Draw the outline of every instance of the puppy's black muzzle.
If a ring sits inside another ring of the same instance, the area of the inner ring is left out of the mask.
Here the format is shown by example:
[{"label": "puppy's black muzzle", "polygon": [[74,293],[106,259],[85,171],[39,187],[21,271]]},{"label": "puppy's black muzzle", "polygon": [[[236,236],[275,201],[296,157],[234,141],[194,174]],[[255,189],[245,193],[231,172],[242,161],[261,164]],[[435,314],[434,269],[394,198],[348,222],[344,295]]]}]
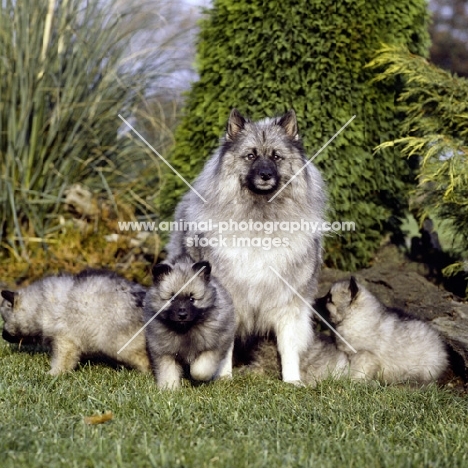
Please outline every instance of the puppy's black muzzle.
[{"label": "puppy's black muzzle", "polygon": [[4,329],[3,328],[2,334],[2,338],[6,341],[12,343],[19,343],[21,339],[12,335]]}]

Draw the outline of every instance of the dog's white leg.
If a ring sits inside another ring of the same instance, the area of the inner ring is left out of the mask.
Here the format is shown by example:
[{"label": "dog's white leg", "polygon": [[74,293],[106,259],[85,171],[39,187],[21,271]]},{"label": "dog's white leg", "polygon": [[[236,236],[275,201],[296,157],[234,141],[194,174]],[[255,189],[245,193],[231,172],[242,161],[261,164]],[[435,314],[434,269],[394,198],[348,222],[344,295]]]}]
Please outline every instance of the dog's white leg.
[{"label": "dog's white leg", "polygon": [[190,365],[190,374],[194,380],[204,381],[208,381],[214,378],[219,366],[219,354],[214,351],[205,351],[198,356]]},{"label": "dog's white leg", "polygon": [[159,389],[165,389],[174,390],[180,387],[181,385],[182,368],[176,361],[173,356],[166,355],[159,358],[157,364],[157,382]]},{"label": "dog's white leg", "polygon": [[283,314],[279,314],[280,318],[276,325],[275,329],[277,340],[278,350],[281,358],[282,374],[283,381],[299,385],[301,385],[300,365],[300,356],[307,348],[313,337],[312,327],[310,322],[309,313],[305,306],[299,306],[291,305],[288,310],[285,310]]},{"label": "dog's white leg", "polygon": [[231,379],[232,377],[232,368],[233,352],[234,342],[233,342],[230,347],[225,356],[222,360],[220,364],[218,376],[220,378],[227,379]]},{"label": "dog's white leg", "polygon": [[52,345],[52,351],[51,368],[49,372],[50,375],[58,375],[61,373],[73,370],[79,362],[80,354],[79,349],[73,341],[66,337],[61,336],[54,338]]}]

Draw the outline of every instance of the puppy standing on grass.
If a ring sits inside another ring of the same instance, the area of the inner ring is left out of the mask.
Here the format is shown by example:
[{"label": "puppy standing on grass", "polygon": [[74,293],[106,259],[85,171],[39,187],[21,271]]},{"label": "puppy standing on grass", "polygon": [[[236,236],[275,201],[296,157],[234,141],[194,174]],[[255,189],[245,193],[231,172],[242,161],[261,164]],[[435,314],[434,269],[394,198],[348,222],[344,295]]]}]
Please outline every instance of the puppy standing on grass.
[{"label": "puppy standing on grass", "polygon": [[370,379],[378,377],[387,382],[413,381],[425,383],[438,379],[448,365],[448,354],[439,335],[430,325],[397,312],[384,306],[366,289],[352,277],[349,281],[341,281],[334,283],[326,297],[327,307],[337,331],[357,350],[356,355],[345,343],[337,339],[338,348],[347,353],[350,359],[351,377],[358,379]]},{"label": "puppy standing on grass", "polygon": [[0,309],[4,323],[3,336],[7,340],[24,337],[39,337],[52,346],[52,354],[50,375],[55,375],[74,369],[81,357],[104,356],[138,369],[144,372],[149,370],[149,363],[143,333],[136,337],[124,351],[118,355],[119,350],[143,325],[143,300],[147,290],[143,286],[129,281],[112,272],[97,270],[86,270],[75,276],[65,274],[43,278],[16,292],[5,290],[1,292],[3,299]]},{"label": "puppy standing on grass", "polygon": [[211,265],[207,262],[194,263],[188,259],[180,259],[172,265],[162,264],[155,265],[153,269],[153,278],[154,284],[149,290],[145,299],[144,314],[145,323],[152,319],[145,329],[148,349],[155,377],[160,388],[173,389],[180,387],[184,364],[190,366],[190,375],[194,380],[207,381],[220,376],[225,365],[228,353],[234,340],[235,324],[234,308],[229,295],[226,291],[211,274]]}]

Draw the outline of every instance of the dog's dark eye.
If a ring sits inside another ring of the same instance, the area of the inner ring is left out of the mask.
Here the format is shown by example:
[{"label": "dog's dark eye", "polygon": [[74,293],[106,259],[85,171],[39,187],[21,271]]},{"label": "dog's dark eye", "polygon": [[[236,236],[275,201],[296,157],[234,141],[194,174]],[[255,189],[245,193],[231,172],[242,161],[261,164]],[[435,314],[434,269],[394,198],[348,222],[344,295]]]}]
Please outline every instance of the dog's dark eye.
[{"label": "dog's dark eye", "polygon": [[276,152],[273,152],[273,159],[277,161],[281,160],[283,159],[281,155]]},{"label": "dog's dark eye", "polygon": [[252,153],[250,153],[246,155],[245,158],[245,159],[250,160],[251,160],[255,159],[255,155]]},{"label": "dog's dark eye", "polygon": [[194,302],[195,300],[196,299],[192,296],[190,296],[189,300],[191,301],[189,302]]}]

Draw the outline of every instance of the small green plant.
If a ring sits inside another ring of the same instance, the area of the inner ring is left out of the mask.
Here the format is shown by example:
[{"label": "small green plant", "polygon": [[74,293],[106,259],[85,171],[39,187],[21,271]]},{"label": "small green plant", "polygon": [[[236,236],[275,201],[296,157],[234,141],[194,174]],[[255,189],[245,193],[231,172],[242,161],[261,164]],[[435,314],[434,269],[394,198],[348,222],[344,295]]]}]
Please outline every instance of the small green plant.
[{"label": "small green plant", "polygon": [[96,192],[105,193],[118,212],[118,201],[133,205],[138,216],[153,217],[157,214],[152,201],[159,177],[159,159],[126,128],[119,116],[138,122],[140,127],[155,135],[160,150],[172,143],[172,135],[162,115],[152,115],[159,84],[178,64],[171,60],[170,50],[187,30],[182,28],[156,43],[148,38],[155,1],[145,5],[126,5],[117,0],[101,1],[66,0],[62,1],[7,0],[0,2],[0,181],[0,244],[19,255],[28,256],[27,239],[44,242],[57,227],[57,220],[67,187],[79,181]]}]

